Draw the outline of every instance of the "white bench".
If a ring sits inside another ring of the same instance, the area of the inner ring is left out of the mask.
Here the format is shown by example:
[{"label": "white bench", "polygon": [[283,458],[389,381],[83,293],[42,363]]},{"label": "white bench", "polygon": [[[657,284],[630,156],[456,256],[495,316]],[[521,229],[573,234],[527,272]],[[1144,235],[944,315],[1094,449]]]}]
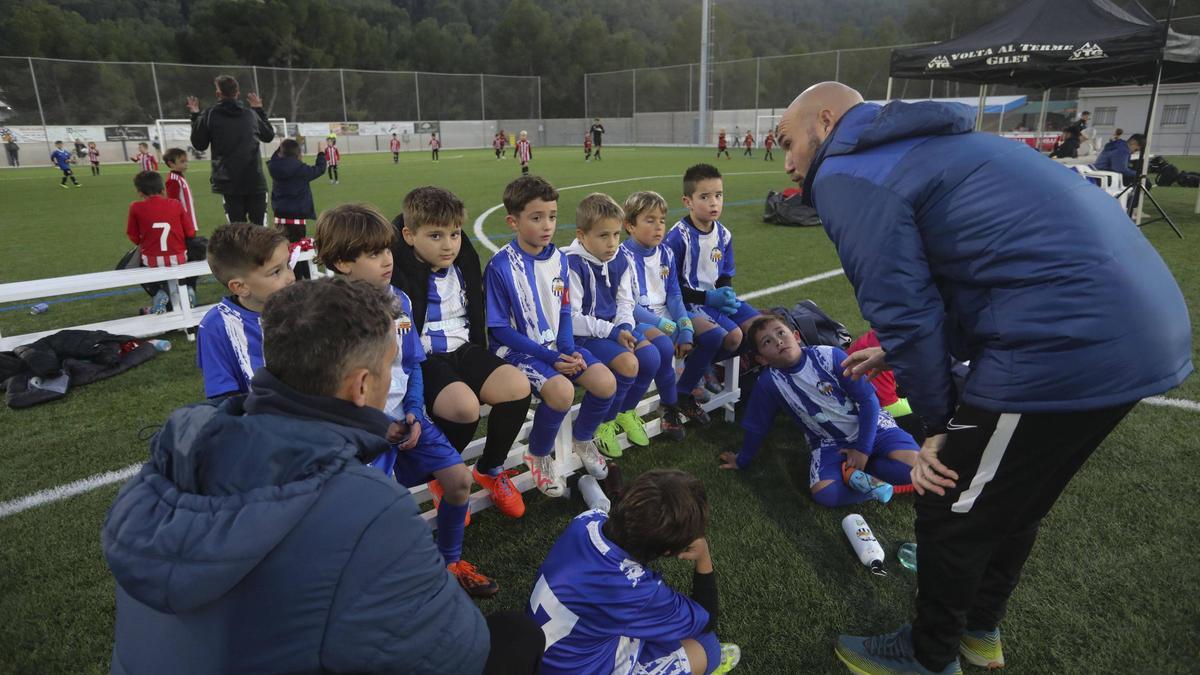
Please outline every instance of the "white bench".
[{"label": "white bench", "polygon": [[1085,179],[1099,187],[1111,196],[1117,199],[1124,210],[1127,206],[1128,197],[1130,191],[1126,190],[1123,181],[1123,176],[1116,172],[1097,170],[1093,169],[1086,165],[1075,165],[1070,167],[1078,173]]},{"label": "white bench", "polygon": [[[83,330],[102,330],[113,334],[149,337],[172,331],[195,327],[211,306],[195,307],[190,306],[187,293],[183,291],[179,280],[211,274],[208,262],[200,261],[172,267],[126,269],[28,281],[0,284],[0,303],[5,303],[105,290],[166,281],[174,310],[165,314],[130,317],[77,326],[70,326],[19,335],[0,337],[0,351],[8,351],[68,328]],[[312,250],[300,253],[299,260],[311,261],[315,254]],[[188,340],[195,338],[189,334]]]}]

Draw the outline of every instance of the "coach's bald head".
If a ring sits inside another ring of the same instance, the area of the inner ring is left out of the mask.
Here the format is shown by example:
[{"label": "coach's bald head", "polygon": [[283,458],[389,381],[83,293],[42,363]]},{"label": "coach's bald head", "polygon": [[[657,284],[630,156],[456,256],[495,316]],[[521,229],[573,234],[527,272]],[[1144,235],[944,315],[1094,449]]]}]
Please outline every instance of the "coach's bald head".
[{"label": "coach's bald head", "polygon": [[779,143],[786,153],[785,169],[792,181],[802,183],[817,150],[832,132],[837,123],[848,110],[863,101],[861,94],[852,88],[837,82],[822,82],[808,88],[792,102],[782,117],[779,126]]}]

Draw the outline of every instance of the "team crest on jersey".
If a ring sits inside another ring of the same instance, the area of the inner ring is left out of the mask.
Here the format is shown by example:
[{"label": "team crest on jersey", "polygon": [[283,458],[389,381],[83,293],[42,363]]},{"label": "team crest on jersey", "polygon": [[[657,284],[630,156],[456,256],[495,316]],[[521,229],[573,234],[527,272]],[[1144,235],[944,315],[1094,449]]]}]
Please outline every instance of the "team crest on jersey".
[{"label": "team crest on jersey", "polygon": [[826,381],[822,381],[816,385],[817,390],[822,394],[826,396],[833,396],[834,388],[832,383]]},{"label": "team crest on jersey", "polygon": [[659,273],[660,277],[664,280],[668,279],[670,274],[670,270],[669,266],[665,265],[660,265]]},{"label": "team crest on jersey", "polygon": [[551,282],[551,290],[554,295],[561,298],[564,296],[566,289],[565,283],[561,277],[555,277]]},{"label": "team crest on jersey", "polygon": [[721,250],[717,248],[713,248],[710,253],[710,260],[713,262],[720,262],[723,256]]},{"label": "team crest on jersey", "polygon": [[401,310],[395,322],[397,333],[402,336],[407,334],[412,328],[412,321],[410,316]]},{"label": "team crest on jersey", "polygon": [[636,587],[641,578],[645,573],[643,568],[639,563],[625,558],[620,565],[620,569],[631,583],[632,587]]}]

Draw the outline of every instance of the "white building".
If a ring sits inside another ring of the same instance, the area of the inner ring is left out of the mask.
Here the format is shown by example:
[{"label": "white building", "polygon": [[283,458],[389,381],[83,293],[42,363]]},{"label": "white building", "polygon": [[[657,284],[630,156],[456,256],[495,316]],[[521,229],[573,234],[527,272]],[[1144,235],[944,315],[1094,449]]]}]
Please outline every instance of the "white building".
[{"label": "white building", "polygon": [[[1160,87],[1151,152],[1164,155],[1200,155],[1200,83],[1165,84]],[[1079,93],[1078,110],[1092,112],[1090,126],[1096,129],[1101,139],[1107,139],[1115,128],[1123,128],[1126,138],[1133,133],[1143,133],[1146,123],[1151,86],[1119,86],[1100,88],[1082,88]]]}]

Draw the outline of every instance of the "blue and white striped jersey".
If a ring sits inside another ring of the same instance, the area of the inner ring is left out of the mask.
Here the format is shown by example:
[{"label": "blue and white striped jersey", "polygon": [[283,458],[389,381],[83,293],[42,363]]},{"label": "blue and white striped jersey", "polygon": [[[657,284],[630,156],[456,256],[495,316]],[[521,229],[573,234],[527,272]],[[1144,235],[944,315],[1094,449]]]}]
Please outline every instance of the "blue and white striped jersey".
[{"label": "blue and white striped jersey", "polygon": [[392,377],[386,404],[385,412],[394,418],[401,419],[405,416],[404,404],[412,372],[425,358],[425,353],[413,322],[411,301],[405,293],[397,287],[390,286],[399,304],[399,315],[395,321],[398,352],[391,369]]},{"label": "blue and white striped jersey", "polygon": [[736,273],[731,232],[717,220],[709,233],[703,233],[694,226],[689,216],[684,216],[666,235],[663,243],[673,251],[679,269],[680,283],[689,288],[705,291],[715,288],[717,279],[722,276],[734,277]]},{"label": "blue and white striped jersey", "polygon": [[709,613],[696,602],[671,588],[655,571],[645,568],[604,535],[601,528],[609,516],[601,511],[588,511],[574,518],[556,542],[541,565],[527,612],[542,626],[546,641],[542,669],[545,674],[621,675],[638,673],[638,656],[647,642],[677,642],[700,635],[709,621]]},{"label": "blue and white striped jersey", "polygon": [[[505,245],[489,261],[485,269],[484,278],[487,300],[488,328],[512,327],[535,343],[551,350],[560,351],[560,326],[571,326],[571,307],[567,256],[551,244],[535,257],[522,250],[515,240]],[[507,352],[507,347],[494,344],[495,351],[502,356]],[[573,351],[573,345],[564,345]]]},{"label": "blue and white striped jersey", "polygon": [[630,259],[619,249],[611,260],[602,262],[586,250],[581,242],[577,240],[562,250],[568,257],[570,280],[573,328],[575,336],[609,338],[616,327],[623,326],[631,331],[635,326],[633,314],[634,302],[630,270]]},{"label": "blue and white striped jersey", "polygon": [[205,393],[208,398],[234,393],[248,393],[254,372],[264,365],[260,314],[244,308],[227,296],[206,313],[198,326],[197,335],[197,364],[202,371]]},{"label": "blue and white striped jersey", "polygon": [[445,353],[454,351],[469,341],[469,328],[470,324],[467,311],[467,303],[462,272],[455,264],[439,272],[431,272],[427,300],[426,313],[421,338],[425,353]]},{"label": "blue and white striped jersey", "polygon": [[664,243],[652,249],[647,249],[631,238],[622,242],[622,251],[628,257],[631,271],[631,286],[635,301],[640,306],[660,317],[675,319],[680,318],[669,310],[668,305],[672,296],[681,297],[678,274],[673,253]]}]

